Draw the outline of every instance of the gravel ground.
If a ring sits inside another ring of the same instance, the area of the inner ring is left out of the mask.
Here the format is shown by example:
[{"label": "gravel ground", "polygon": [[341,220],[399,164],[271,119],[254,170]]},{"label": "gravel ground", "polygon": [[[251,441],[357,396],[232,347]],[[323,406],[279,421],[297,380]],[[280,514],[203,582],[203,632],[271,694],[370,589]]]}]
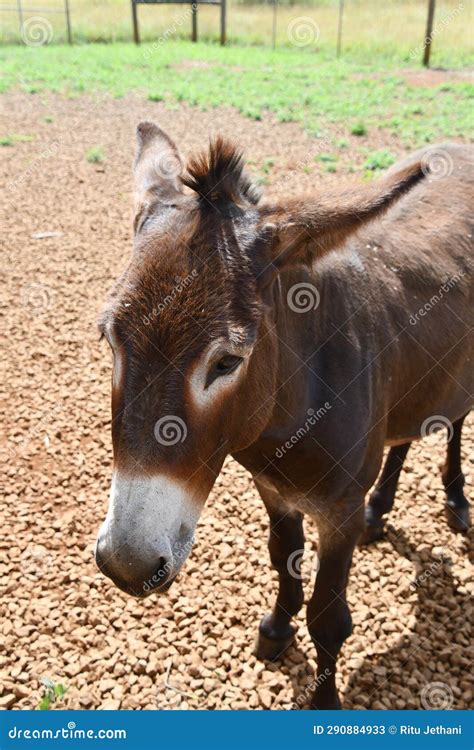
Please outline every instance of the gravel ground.
[{"label": "gravel ground", "polygon": [[[95,320],[107,290],[125,263],[131,244],[131,162],[134,125],[141,119],[153,118],[174,134],[185,150],[201,146],[217,128],[238,138],[255,166],[271,156],[276,163],[268,181],[273,192],[308,188],[315,180],[340,181],[339,175],[304,172],[315,145],[294,125],[250,121],[224,110],[197,114],[185,106],[172,110],[131,97],[122,100],[3,95],[8,132],[35,137],[2,150],[1,180],[7,191],[7,222],[2,273],[5,278],[4,330],[7,353],[1,380],[6,416],[1,438],[4,472],[0,551],[0,708],[36,707],[41,693],[40,679],[47,676],[68,686],[65,705],[76,708],[287,708],[307,704],[316,660],[301,614],[297,642],[284,661],[271,666],[256,661],[252,653],[259,620],[274,601],[276,577],[270,568],[266,546],[267,518],[247,472],[229,459],[210,497],[198,528],[197,542],[183,573],[169,594],[138,601],[126,597],[96,570],[92,552],[97,529],[104,516],[111,472],[109,397],[110,360],[106,346],[98,343]],[[339,661],[339,681],[345,708],[468,707],[472,701],[469,592],[472,588],[472,568],[469,563],[469,538],[453,534],[442,517],[444,498],[439,470],[444,456],[444,437],[437,433],[410,451],[385,541],[356,552],[349,592],[355,627]],[[463,452],[468,496],[474,479],[474,418],[466,422]],[[86,150],[101,144],[106,161],[94,164],[85,159]],[[308,552],[316,549],[317,537],[313,523],[306,521]],[[309,592],[311,555],[304,571]],[[389,148],[402,153],[403,149],[395,142]]]}]

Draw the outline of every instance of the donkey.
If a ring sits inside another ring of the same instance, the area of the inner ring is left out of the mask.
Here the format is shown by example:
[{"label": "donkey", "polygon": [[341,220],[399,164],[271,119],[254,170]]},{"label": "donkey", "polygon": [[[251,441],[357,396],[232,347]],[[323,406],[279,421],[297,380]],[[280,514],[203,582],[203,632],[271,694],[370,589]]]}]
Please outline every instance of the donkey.
[{"label": "donkey", "polygon": [[[139,125],[135,177],[137,198],[133,257],[114,288],[98,325],[113,351],[112,400],[113,477],[108,512],[97,539],[97,566],[122,590],[137,597],[169,589],[191,548],[197,520],[228,453],[250,471],[270,517],[269,552],[280,579],[275,607],[260,623],[256,654],[261,658],[277,660],[295,638],[293,619],[303,605],[303,584],[290,565],[304,548],[302,520],[305,513],[315,519],[319,536],[319,570],[307,610],[307,626],[318,653],[318,678],[312,708],[341,708],[336,686],[336,659],[352,627],[345,591],[355,544],[381,536],[383,516],[389,509],[408,443],[426,434],[426,425],[435,419],[455,430],[445,475],[450,522],[462,530],[470,523],[460,467],[460,429],[472,399],[472,299],[469,213],[474,179],[468,148],[454,144],[421,151],[391,169],[384,179],[366,185],[265,204],[243,169],[242,155],[232,143],[218,137],[206,152],[191,159],[185,171],[177,146],[159,127],[146,122]],[[393,446],[384,474],[369,503],[365,524],[363,499],[379,474],[385,445]],[[448,164],[443,175],[429,165],[440,153]]]}]

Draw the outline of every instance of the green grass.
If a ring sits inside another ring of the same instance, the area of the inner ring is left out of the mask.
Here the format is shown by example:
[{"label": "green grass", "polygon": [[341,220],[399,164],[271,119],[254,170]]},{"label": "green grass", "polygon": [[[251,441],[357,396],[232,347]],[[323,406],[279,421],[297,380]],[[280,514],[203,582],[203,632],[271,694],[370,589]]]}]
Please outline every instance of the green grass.
[{"label": "green grass", "polygon": [[9,133],[8,135],[0,137],[0,146],[12,146],[16,142],[29,142],[34,140],[34,136],[22,134]]},{"label": "green grass", "polygon": [[37,710],[50,710],[54,704],[62,702],[68,689],[67,687],[60,683],[56,683],[49,678],[46,677],[41,680],[43,688],[43,695],[37,707]]},{"label": "green grass", "polygon": [[[210,44],[172,41],[155,50],[152,45],[135,46],[131,44],[27,47],[9,47],[0,50],[1,90],[19,88],[34,95],[57,91],[71,97],[87,93],[105,92],[119,98],[132,91],[172,109],[181,101],[208,110],[221,106],[233,107],[246,117],[258,120],[266,118],[270,112],[281,122],[298,122],[313,136],[323,138],[335,124],[343,126],[345,133],[339,133],[338,142],[345,142],[350,133],[371,138],[379,129],[410,146],[456,136],[465,136],[472,132],[474,87],[467,77],[436,85],[410,84],[409,67],[384,57],[371,57],[367,64],[349,57],[339,60],[328,54],[315,54],[305,49],[225,48]],[[419,66],[412,66],[410,70],[419,71]]]},{"label": "green grass", "polygon": [[383,150],[377,151],[369,155],[364,165],[366,169],[372,171],[385,169],[395,163],[396,159],[394,155],[384,148]]},{"label": "green grass", "polygon": [[351,128],[351,134],[357,136],[363,136],[367,134],[367,129],[364,123],[363,123],[359,121],[354,124]]},{"label": "green grass", "polygon": [[87,150],[85,155],[88,162],[93,163],[99,163],[103,162],[105,158],[102,147],[98,146],[94,146]]}]

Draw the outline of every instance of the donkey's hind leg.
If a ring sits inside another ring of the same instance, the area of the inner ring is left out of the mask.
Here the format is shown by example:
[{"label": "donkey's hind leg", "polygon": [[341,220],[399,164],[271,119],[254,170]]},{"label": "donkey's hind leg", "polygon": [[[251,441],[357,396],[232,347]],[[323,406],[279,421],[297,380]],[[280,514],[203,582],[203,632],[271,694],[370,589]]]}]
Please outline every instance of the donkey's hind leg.
[{"label": "donkey's hind leg", "polygon": [[461,440],[462,426],[466,415],[453,424],[453,433],[451,439],[448,443],[446,460],[442,472],[442,478],[447,497],[445,508],[446,517],[449,525],[453,530],[464,532],[470,527],[470,505],[464,494],[463,489],[465,481],[461,466]]},{"label": "donkey's hind leg", "polygon": [[279,590],[273,611],[264,616],[260,624],[255,653],[258,659],[278,660],[294,640],[296,628],[290,621],[301,609],[304,598],[301,578],[298,574],[299,566],[304,549],[303,516],[297,512],[290,514],[282,507],[277,509],[281,502],[277,494],[266,489],[256,482],[257,487],[267,509],[270,523],[268,544],[271,561],[279,576]]},{"label": "donkey's hind leg", "polygon": [[383,534],[383,515],[388,513],[392,509],[401,470],[411,444],[408,442],[391,448],[387,456],[382,472],[365,508],[365,528],[358,544],[369,544],[381,538]]}]

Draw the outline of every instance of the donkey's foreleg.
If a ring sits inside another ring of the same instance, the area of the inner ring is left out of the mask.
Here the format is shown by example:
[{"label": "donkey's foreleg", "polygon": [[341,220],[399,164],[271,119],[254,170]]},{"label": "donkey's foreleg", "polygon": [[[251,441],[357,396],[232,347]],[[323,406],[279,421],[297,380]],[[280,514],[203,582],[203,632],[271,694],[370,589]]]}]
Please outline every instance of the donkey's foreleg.
[{"label": "donkey's foreleg", "polygon": [[297,628],[291,623],[291,619],[298,613],[302,606],[304,597],[301,578],[298,571],[304,548],[304,537],[301,513],[295,512],[288,514],[284,509],[276,510],[277,496],[256,485],[268,511],[270,524],[268,545],[271,561],[279,576],[279,590],[273,611],[261,620],[255,653],[259,659],[277,660],[291,644]]},{"label": "donkey's foreleg", "polygon": [[346,586],[354,548],[364,527],[364,500],[361,496],[357,501],[346,506],[344,514],[339,513],[330,523],[323,517],[317,516],[319,535],[319,565],[314,592],[307,606],[307,621],[309,632],[317,651],[318,667],[311,707],[317,709],[336,709],[341,708],[336,686],[336,663],[339,652],[344,642],[352,631],[352,620],[346,600]]},{"label": "donkey's foreleg", "polygon": [[463,489],[465,481],[461,465],[461,439],[462,427],[465,417],[464,416],[453,424],[453,433],[447,447],[447,456],[445,464],[442,471],[442,477],[447,497],[445,511],[448,523],[453,530],[465,532],[470,526],[470,505],[464,494]]},{"label": "donkey's foreleg", "polygon": [[408,442],[391,448],[388,454],[381,474],[365,508],[365,529],[359,540],[359,544],[368,544],[381,538],[383,534],[383,515],[388,513],[392,508],[401,471],[411,443]]}]

